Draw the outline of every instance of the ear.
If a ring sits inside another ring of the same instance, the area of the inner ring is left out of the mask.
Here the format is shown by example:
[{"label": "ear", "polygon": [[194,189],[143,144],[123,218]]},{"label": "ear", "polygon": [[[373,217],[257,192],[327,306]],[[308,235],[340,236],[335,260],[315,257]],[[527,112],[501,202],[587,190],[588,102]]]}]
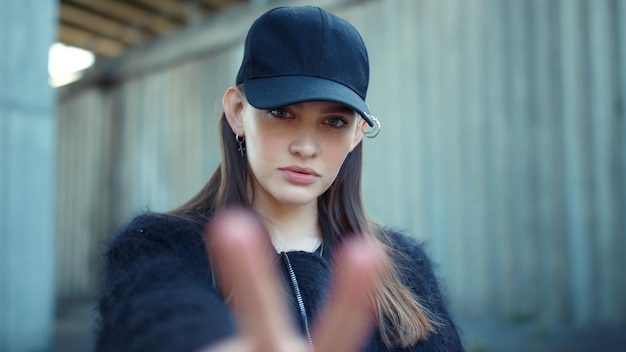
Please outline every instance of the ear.
[{"label": "ear", "polygon": [[364,136],[363,128],[367,123],[364,119],[360,119],[356,129],[355,128],[355,133],[350,150],[350,152],[361,142]]},{"label": "ear", "polygon": [[243,137],[244,133],[242,115],[244,107],[244,98],[242,93],[239,88],[235,87],[229,87],[224,94],[222,101],[222,105],[224,113],[229,124],[233,132]]}]

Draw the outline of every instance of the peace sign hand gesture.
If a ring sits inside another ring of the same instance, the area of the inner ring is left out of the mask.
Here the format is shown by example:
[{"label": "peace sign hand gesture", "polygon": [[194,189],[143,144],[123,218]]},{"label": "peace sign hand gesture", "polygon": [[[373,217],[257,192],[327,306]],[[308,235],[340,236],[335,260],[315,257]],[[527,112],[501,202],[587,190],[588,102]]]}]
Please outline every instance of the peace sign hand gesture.
[{"label": "peace sign hand gesture", "polygon": [[[280,289],[281,285],[277,271],[273,263],[275,252],[264,230],[255,217],[243,210],[237,209],[223,212],[217,215],[206,230],[205,237],[224,295],[232,295],[229,302],[237,318],[241,332],[234,338],[207,348],[204,352],[249,352],[266,351],[287,352],[312,351],[311,347],[297,332],[291,321],[289,313]],[[385,252],[378,246],[363,239],[353,239],[338,249],[330,297],[312,330],[313,344],[316,352],[336,351],[357,351],[373,325],[373,296],[376,284],[385,266]]]}]

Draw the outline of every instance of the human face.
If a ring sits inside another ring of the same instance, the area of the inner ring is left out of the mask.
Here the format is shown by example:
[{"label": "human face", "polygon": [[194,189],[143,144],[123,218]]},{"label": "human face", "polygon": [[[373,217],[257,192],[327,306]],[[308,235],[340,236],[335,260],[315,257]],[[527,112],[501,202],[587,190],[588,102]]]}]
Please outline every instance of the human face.
[{"label": "human face", "polygon": [[289,206],[316,205],[318,197],[326,191],[334,181],[346,157],[361,140],[363,135],[359,126],[363,120],[352,110],[338,103],[317,101],[297,104],[269,110],[259,110],[244,102],[241,117],[243,130],[245,134],[247,159],[252,173],[254,197],[252,205]]}]

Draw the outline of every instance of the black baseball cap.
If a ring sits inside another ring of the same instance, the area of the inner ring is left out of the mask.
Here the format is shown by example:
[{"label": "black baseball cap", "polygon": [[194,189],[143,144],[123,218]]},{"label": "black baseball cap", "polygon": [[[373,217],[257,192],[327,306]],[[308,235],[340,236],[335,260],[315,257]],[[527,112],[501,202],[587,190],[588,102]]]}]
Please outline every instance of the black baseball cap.
[{"label": "black baseball cap", "polygon": [[369,60],[365,45],[358,31],[348,22],[318,7],[303,6],[301,7],[281,7],[270,10],[258,18],[251,27],[246,38],[243,61],[236,79],[236,85],[242,85],[247,101],[257,109],[268,109],[286,106],[308,101],[331,101],[350,107],[362,116],[371,127],[380,126],[377,121],[370,113],[365,101],[369,79]]}]

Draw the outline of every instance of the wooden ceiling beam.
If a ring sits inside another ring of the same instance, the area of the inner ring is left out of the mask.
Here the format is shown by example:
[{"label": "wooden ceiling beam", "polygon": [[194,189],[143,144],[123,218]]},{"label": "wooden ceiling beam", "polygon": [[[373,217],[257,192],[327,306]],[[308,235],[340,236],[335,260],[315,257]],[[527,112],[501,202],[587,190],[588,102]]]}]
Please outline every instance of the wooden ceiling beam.
[{"label": "wooden ceiling beam", "polygon": [[118,39],[128,45],[135,44],[143,39],[139,32],[128,27],[124,24],[74,6],[64,3],[60,3],[60,18],[62,22],[69,23],[81,28],[88,28],[93,32],[112,39]]},{"label": "wooden ceiling beam", "polygon": [[82,48],[93,52],[99,55],[112,57],[121,54],[126,48],[126,46],[119,42],[109,38],[98,36],[91,32],[66,24],[60,23],[59,28],[59,40],[65,44]]},{"label": "wooden ceiling beam", "polygon": [[129,48],[164,35],[190,23],[198,23],[200,19],[206,16],[246,0],[101,0],[59,0],[59,40],[64,43],[86,49],[103,56],[117,56]]},{"label": "wooden ceiling beam", "polygon": [[120,20],[126,23],[130,26],[133,26],[139,30],[148,30],[155,34],[164,34],[173,30],[178,26],[176,24],[160,15],[151,12],[134,5],[130,2],[114,1],[113,0],[105,1],[73,0],[70,2],[79,4],[85,8],[97,13],[101,13]]},{"label": "wooden ceiling beam", "polygon": [[210,6],[212,8],[217,10],[221,10],[230,7],[232,7],[234,4],[242,2],[242,0],[199,0],[201,4]]},{"label": "wooden ceiling beam", "polygon": [[134,0],[132,1],[148,8],[152,11],[162,15],[169,18],[174,21],[176,21],[178,25],[182,25],[186,22],[185,7],[185,2],[174,0]]}]

